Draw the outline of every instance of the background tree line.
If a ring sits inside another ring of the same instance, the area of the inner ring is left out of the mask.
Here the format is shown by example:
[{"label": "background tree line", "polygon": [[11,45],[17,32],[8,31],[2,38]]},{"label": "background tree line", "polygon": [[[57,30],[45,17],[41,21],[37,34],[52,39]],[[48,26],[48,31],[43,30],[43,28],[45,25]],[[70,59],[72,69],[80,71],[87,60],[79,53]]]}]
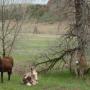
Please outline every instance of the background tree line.
[{"label": "background tree line", "polygon": [[[58,21],[64,19],[62,20],[67,19],[64,17],[68,17],[68,13],[66,11],[67,7],[69,11],[70,10],[70,6],[67,5],[66,7],[65,4],[67,2],[60,0],[55,0],[57,1],[52,0],[46,5],[38,5],[24,4],[22,5],[18,4],[14,5],[16,8],[14,8],[14,11],[12,16],[10,16],[10,14],[12,11],[11,7],[12,5],[5,5],[6,8],[4,9],[6,9],[4,15],[7,20],[10,19],[14,19],[16,16],[19,20],[23,18],[22,14],[23,12],[21,11],[26,10],[26,16],[25,16],[27,20],[34,19],[34,20],[37,19],[40,21],[44,21],[48,22],[53,21],[53,22]],[[2,18],[1,16],[2,12],[1,14],[2,10],[0,5],[0,20]]]}]

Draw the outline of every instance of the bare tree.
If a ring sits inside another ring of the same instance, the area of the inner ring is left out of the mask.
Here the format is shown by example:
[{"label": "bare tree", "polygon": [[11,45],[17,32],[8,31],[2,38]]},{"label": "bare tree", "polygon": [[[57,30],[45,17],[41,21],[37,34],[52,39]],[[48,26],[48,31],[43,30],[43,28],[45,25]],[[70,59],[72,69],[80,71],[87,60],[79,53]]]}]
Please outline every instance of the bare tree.
[{"label": "bare tree", "polygon": [[[15,5],[17,4],[13,3],[13,0],[1,0],[0,9],[1,7],[1,12],[0,13],[1,13],[0,28],[0,40],[2,52],[2,56],[4,57],[5,56],[10,55],[10,54],[12,50],[16,39],[21,29],[21,25],[22,26],[25,13],[25,11],[21,9],[21,5]],[[6,16],[7,14],[7,18]],[[20,18],[21,17],[23,18]]]},{"label": "bare tree", "polygon": [[[67,0],[69,4],[70,5],[74,8],[70,10],[74,10],[70,13],[73,13],[72,15],[74,16],[71,18],[74,18],[73,24],[70,24],[70,27],[72,27],[68,29],[70,29],[68,33],[63,36],[67,37],[63,40],[67,39],[69,43],[70,41],[70,44],[73,39],[77,44],[72,43],[73,46],[72,46],[68,43],[66,44],[69,44],[69,48],[65,48],[64,46],[63,50],[60,50],[59,48],[62,48],[63,44],[65,47],[65,43],[63,43],[59,44],[59,45],[58,49],[59,49],[58,51],[55,47],[55,54],[53,54],[53,57],[49,57],[47,54],[46,56],[48,60],[45,61],[37,64],[37,65],[44,64],[48,63],[48,65],[46,69],[44,70],[49,70],[53,68],[60,60],[63,60],[66,64],[65,58],[67,55],[70,56],[71,60],[70,58],[70,71],[72,67],[71,66],[73,59],[72,61],[73,57],[72,57],[75,53],[76,51],[77,53],[76,57],[73,58],[76,58],[79,62],[79,71],[78,71],[80,76],[83,76],[85,72],[86,72],[88,68],[87,67],[87,61],[85,56],[85,52],[87,41],[87,33],[88,25],[87,27],[88,21],[87,23],[88,10],[88,6],[87,1],[83,0]],[[73,5],[69,3],[71,3],[72,1]],[[67,10],[65,8],[65,7],[63,9]],[[67,12],[69,13],[71,12]]]},{"label": "bare tree", "polygon": [[[80,66],[79,64],[80,67],[80,71],[81,71],[83,67],[84,69],[87,64],[85,56],[85,49],[87,37],[87,5],[85,0],[74,0],[75,6],[75,21],[76,19],[74,34],[76,35],[78,43],[78,47],[80,48],[78,51],[80,55],[78,55],[79,61]],[[82,72],[84,75],[84,70]],[[82,58],[83,57],[85,58]]]}]

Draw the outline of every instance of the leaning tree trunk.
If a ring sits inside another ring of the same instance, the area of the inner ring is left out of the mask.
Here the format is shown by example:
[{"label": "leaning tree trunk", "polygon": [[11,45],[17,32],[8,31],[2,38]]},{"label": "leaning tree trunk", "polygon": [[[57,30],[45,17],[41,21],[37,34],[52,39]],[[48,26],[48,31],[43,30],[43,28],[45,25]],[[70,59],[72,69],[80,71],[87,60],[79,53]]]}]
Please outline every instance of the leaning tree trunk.
[{"label": "leaning tree trunk", "polygon": [[78,52],[78,56],[80,64],[80,70],[83,74],[86,68],[87,64],[85,56],[85,47],[86,43],[87,29],[86,31],[87,27],[86,29],[87,16],[87,12],[85,0],[74,0],[75,6],[75,12],[76,10],[75,14],[75,18],[76,22],[75,25],[75,30],[77,38],[79,48]]}]

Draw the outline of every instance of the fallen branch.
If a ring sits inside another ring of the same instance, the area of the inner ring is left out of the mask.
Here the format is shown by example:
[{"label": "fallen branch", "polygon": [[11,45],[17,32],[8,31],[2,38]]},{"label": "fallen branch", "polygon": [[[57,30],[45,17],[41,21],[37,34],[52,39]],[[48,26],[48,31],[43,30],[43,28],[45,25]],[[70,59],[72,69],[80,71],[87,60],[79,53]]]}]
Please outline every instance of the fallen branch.
[{"label": "fallen branch", "polygon": [[59,60],[63,60],[65,64],[67,62],[63,59],[65,55],[70,54],[73,52],[75,52],[75,51],[80,49],[78,48],[74,48],[72,49],[64,50],[63,52],[59,57],[51,59],[49,57],[49,60],[42,62],[38,63],[35,65],[36,67],[43,64],[50,63],[50,65],[45,69],[41,71],[43,71],[47,70],[47,71],[52,69]]}]

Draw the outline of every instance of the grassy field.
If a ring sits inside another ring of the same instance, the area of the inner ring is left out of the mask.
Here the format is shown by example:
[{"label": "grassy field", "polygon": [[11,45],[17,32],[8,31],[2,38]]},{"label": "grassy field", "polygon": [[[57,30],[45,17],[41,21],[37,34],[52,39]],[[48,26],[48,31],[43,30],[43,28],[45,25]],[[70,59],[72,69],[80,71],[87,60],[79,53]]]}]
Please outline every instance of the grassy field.
[{"label": "grassy field", "polygon": [[39,81],[38,85],[29,87],[30,86],[26,86],[21,83],[22,78],[20,77],[22,76],[17,75],[13,75],[11,80],[12,81],[8,82],[6,77],[5,76],[4,81],[5,79],[4,84],[1,84],[0,82],[0,90],[90,90],[90,78],[88,75],[87,79],[83,80],[78,78],[74,78],[76,77],[67,71],[64,72],[58,73],[53,72],[55,73],[50,73],[43,75],[44,74],[40,75],[39,76]]},{"label": "grassy field", "polygon": [[[70,73],[68,72],[70,71],[65,71],[61,72],[50,72],[46,74],[40,74],[39,77],[39,81],[38,85],[30,87],[23,85],[22,85],[21,81],[22,83],[22,76],[18,75],[20,74],[13,73],[12,78],[10,82],[7,81],[7,75],[5,75],[4,80],[4,84],[1,84],[0,82],[0,90],[90,90],[90,78],[88,74],[87,77],[87,78],[83,80],[81,79],[76,78],[75,76]],[[36,58],[42,53],[48,50],[48,47],[54,45],[54,42],[60,37],[57,35],[38,35],[26,33],[23,33],[19,35],[21,36],[17,38],[19,39],[17,40],[13,51],[13,55],[15,59],[15,64],[14,68],[15,68],[19,69],[17,67],[18,65],[23,71],[23,66],[24,66],[30,63],[31,61],[31,63],[36,61],[37,63],[37,59]],[[22,66],[19,66],[20,64]]]},{"label": "grassy field", "polygon": [[13,51],[15,51],[13,53],[15,57],[15,59],[18,59],[15,61],[21,61],[19,60],[23,61],[27,61],[27,60],[31,61],[37,56],[44,52],[44,51],[48,49],[48,47],[53,45],[54,41],[58,40],[56,39],[60,37],[57,35],[48,35],[40,34],[42,35],[36,34],[38,35],[27,33],[23,33],[19,35],[21,36],[17,38],[19,39],[17,40]]}]

